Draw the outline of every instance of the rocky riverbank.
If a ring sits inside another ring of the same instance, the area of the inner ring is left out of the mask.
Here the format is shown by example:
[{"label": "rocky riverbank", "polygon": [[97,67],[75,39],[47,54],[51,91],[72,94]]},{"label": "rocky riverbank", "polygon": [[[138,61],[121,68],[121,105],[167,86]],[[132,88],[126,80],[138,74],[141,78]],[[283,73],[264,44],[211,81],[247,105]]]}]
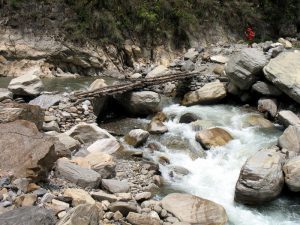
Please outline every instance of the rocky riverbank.
[{"label": "rocky riverbank", "polygon": [[[300,52],[292,47],[292,43],[281,38],[277,43],[270,42],[255,44],[254,48],[246,48],[244,44],[219,45],[204,49],[191,49],[167,65],[153,65],[137,69],[123,77],[129,80],[157,77],[175,71],[202,71],[202,75],[183,82],[170,82],[143,90],[107,97],[98,97],[81,101],[75,98],[74,92],[68,93],[43,93],[44,86],[39,73],[32,70],[21,71],[15,74],[21,75],[11,81],[7,89],[0,90],[0,222],[7,225],[24,224],[66,225],[71,224],[122,224],[145,225],[161,224],[165,225],[202,224],[226,224],[228,220],[226,209],[218,203],[191,194],[177,193],[160,194],[166,184],[166,174],[162,174],[162,165],[168,168],[167,176],[175,180],[190,175],[188,168],[173,165],[169,158],[160,150],[160,142],[173,149],[182,150],[193,159],[205,158],[206,152],[234,142],[236,137],[232,131],[222,128],[214,121],[205,120],[195,113],[186,113],[180,116],[177,123],[189,125],[195,134],[195,145],[180,137],[168,136],[172,128],[168,123],[178,116],[173,112],[164,112],[164,95],[176,97],[183,106],[207,105],[232,102],[246,104],[243,108],[256,107],[255,115],[248,116],[241,126],[275,130],[274,123],[279,123],[286,129],[280,137],[276,146],[260,150],[248,159],[240,172],[235,191],[235,201],[243,204],[258,205],[271,201],[279,197],[285,184],[294,195],[299,191],[299,128],[298,105],[300,96],[298,92],[300,69]],[[107,111],[130,116],[128,120],[117,119],[110,123],[96,123]],[[95,90],[107,86],[104,80],[98,78],[90,85],[89,90]],[[12,66],[11,58],[2,56],[1,66]],[[72,56],[69,63],[79,62]],[[159,153],[156,161],[151,153]],[[89,58],[90,65],[94,61]]]}]

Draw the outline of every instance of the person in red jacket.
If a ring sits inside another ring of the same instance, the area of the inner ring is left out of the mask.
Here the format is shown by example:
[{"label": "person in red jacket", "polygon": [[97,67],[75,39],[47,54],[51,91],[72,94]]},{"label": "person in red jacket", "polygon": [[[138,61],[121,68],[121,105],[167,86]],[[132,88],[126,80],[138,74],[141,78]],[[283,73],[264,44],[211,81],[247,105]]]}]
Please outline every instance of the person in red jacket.
[{"label": "person in red jacket", "polygon": [[255,33],[252,26],[250,25],[249,24],[245,32],[245,36],[248,43],[248,47],[251,47],[252,49],[252,45],[254,41],[255,35]]}]

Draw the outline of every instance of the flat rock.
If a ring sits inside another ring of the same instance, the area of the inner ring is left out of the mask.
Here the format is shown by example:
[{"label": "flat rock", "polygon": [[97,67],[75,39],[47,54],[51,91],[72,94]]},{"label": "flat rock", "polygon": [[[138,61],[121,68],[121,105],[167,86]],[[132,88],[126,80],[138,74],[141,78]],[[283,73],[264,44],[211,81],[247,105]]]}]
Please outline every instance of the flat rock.
[{"label": "flat rock", "polygon": [[264,71],[265,77],[275,85],[279,89],[300,104],[300,62],[299,64],[300,58],[300,51],[296,52],[284,52],[275,58],[270,61],[268,65],[264,67]]},{"label": "flat rock", "polygon": [[106,189],[108,191],[112,193],[125,193],[129,191],[130,187],[128,183],[129,182],[122,181],[111,179],[102,179],[102,187]]},{"label": "flat rock", "polygon": [[299,192],[300,190],[300,156],[297,156],[297,157],[290,159],[284,164],[283,169],[285,176],[285,182],[289,189],[294,192]]},{"label": "flat rock", "polygon": [[40,133],[34,123],[23,120],[18,120],[13,122],[4,124],[0,124],[0,162],[1,160],[0,170],[5,171],[10,171],[18,178],[26,177],[35,180],[45,179],[48,173],[52,168],[58,157],[55,148],[55,140],[53,137],[47,136],[42,133]]},{"label": "flat rock", "polygon": [[112,154],[118,151],[121,147],[121,146],[117,140],[113,137],[108,137],[110,138],[104,138],[99,140],[95,142],[87,148],[87,151],[91,153],[103,153]]},{"label": "flat rock", "polygon": [[102,201],[106,200],[110,202],[114,202],[118,201],[119,198],[116,195],[107,193],[101,190],[96,192],[91,192],[91,196],[96,200],[101,202]]},{"label": "flat rock", "polygon": [[266,57],[263,52],[255,48],[245,48],[247,49],[242,49],[242,51],[238,53],[231,57],[226,66],[225,71],[231,82],[235,84],[239,89],[244,90],[248,90],[258,79],[259,74],[261,73],[263,68],[268,62]]},{"label": "flat rock", "polygon": [[300,119],[296,114],[289,110],[281,110],[283,111],[279,111],[278,115],[278,119],[280,123],[281,123],[286,127],[290,126],[291,125],[300,125]]},{"label": "flat rock", "polygon": [[136,225],[160,225],[161,223],[159,218],[155,218],[148,215],[144,215],[132,212],[130,212],[126,218],[131,224]]},{"label": "flat rock", "polygon": [[127,216],[130,212],[136,212],[138,211],[137,206],[136,204],[130,202],[126,202],[116,201],[118,202],[114,202],[109,205],[109,209],[113,212],[114,212],[118,211],[122,213],[123,216]]},{"label": "flat rock", "polygon": [[76,207],[69,210],[67,214],[56,224],[58,225],[99,225],[99,210],[97,206],[95,205],[85,204],[81,204]]},{"label": "flat rock", "polygon": [[56,223],[56,219],[52,212],[49,210],[39,207],[21,207],[23,208],[19,208],[0,214],[0,224],[7,225],[55,225]]},{"label": "flat rock", "polygon": [[82,189],[71,188],[67,188],[69,189],[64,190],[64,196],[73,198],[72,199],[72,204],[73,206],[77,206],[81,204],[95,204],[95,200],[91,197],[89,193]]},{"label": "flat rock", "polygon": [[274,147],[270,149],[263,149],[259,151],[249,158],[244,165],[241,170],[239,178],[236,185],[235,192],[235,201],[241,203],[251,205],[259,205],[273,200],[277,198],[280,194],[282,190],[284,183],[284,178],[282,170],[282,165],[284,160],[284,156],[277,147]]},{"label": "flat rock", "polygon": [[70,162],[69,160],[65,158],[60,158],[62,159],[57,160],[56,167],[56,175],[82,187],[98,188],[101,180],[101,178],[100,174],[99,174],[93,170],[85,168],[83,168],[75,164]]},{"label": "flat rock", "polygon": [[211,61],[216,63],[225,64],[229,61],[229,58],[225,56],[221,55],[214,55],[216,56],[211,56],[210,59]]},{"label": "flat rock", "polygon": [[199,132],[196,133],[196,141],[200,143],[204,148],[208,149],[213,147],[222,146],[226,144],[234,138],[225,130],[220,128],[211,128],[209,129],[203,130]]},{"label": "flat rock", "polygon": [[49,95],[43,94],[34,99],[29,102],[29,104],[33,105],[37,105],[44,109],[48,109],[50,107],[59,103],[63,98],[61,95]]},{"label": "flat rock", "polygon": [[183,100],[182,99],[182,104],[187,106],[192,105],[200,104],[215,103],[221,100],[226,97],[226,90],[224,84],[218,81],[217,81],[210,83],[206,84],[198,90],[189,92],[185,94]]},{"label": "flat rock", "polygon": [[38,76],[29,74],[28,74],[12,79],[8,86],[8,88],[13,94],[21,96],[36,96],[40,94],[43,91],[44,87],[44,86],[41,80]]},{"label": "flat rock", "polygon": [[228,220],[225,209],[220,205],[211,201],[189,194],[173,193],[168,195],[161,200],[162,207],[179,219],[181,222],[185,222],[193,224],[200,224],[221,225],[226,224]]},{"label": "flat rock", "polygon": [[109,138],[116,139],[111,135],[110,135],[106,130],[99,127],[95,124],[90,124],[82,122],[73,127],[69,130],[64,133],[75,139],[80,140],[85,143],[93,143],[100,139],[104,139]]}]

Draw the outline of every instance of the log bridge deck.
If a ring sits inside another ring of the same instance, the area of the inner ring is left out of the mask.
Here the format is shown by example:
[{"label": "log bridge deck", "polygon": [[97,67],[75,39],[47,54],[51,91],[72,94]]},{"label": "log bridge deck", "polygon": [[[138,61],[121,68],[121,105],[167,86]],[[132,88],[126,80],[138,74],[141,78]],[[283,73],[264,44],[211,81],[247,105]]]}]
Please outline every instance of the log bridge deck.
[{"label": "log bridge deck", "polygon": [[139,90],[150,86],[158,85],[169,82],[173,81],[177,81],[186,79],[201,75],[202,70],[198,72],[188,73],[175,73],[154,77],[156,78],[144,78],[133,80],[133,81],[115,85],[111,85],[91,91],[87,91],[75,92],[74,97],[78,100],[76,101],[81,101],[87,99],[92,99],[96,97],[106,96],[118,94],[123,94],[123,93],[135,90]]}]

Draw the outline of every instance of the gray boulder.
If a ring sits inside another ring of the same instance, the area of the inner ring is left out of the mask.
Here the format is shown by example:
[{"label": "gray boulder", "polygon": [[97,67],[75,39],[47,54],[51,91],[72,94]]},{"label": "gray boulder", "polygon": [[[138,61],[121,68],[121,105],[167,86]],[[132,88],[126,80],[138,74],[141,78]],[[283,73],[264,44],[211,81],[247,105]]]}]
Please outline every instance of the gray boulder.
[{"label": "gray boulder", "polygon": [[298,155],[300,152],[300,126],[289,126],[278,139],[278,143],[279,147],[280,147],[287,150],[291,156],[296,155]]},{"label": "gray boulder", "polygon": [[264,67],[264,73],[266,78],[282,91],[293,99],[300,104],[300,52],[284,52],[277,57],[271,60],[268,65]]},{"label": "gray boulder", "polygon": [[138,92],[133,92],[126,94],[122,95],[122,96],[117,98],[117,101],[130,113],[134,115],[148,115],[159,111],[161,99],[159,94],[155,92],[149,91],[140,91]]},{"label": "gray boulder", "polygon": [[102,187],[108,191],[112,193],[127,193],[129,191],[130,187],[128,183],[129,182],[122,181],[111,179],[102,179]]},{"label": "gray boulder", "polygon": [[109,205],[109,209],[113,212],[117,212],[117,211],[121,212],[123,216],[127,216],[130,212],[135,212],[135,214],[138,210],[137,205],[135,203],[129,202],[125,202],[118,201],[114,202]]},{"label": "gray boulder", "polygon": [[283,124],[286,128],[287,127],[291,125],[300,125],[300,119],[296,114],[289,110],[283,110],[278,113],[278,118],[279,122]]},{"label": "gray boulder", "polygon": [[13,79],[10,81],[8,88],[13,94],[23,96],[36,96],[40,94],[43,91],[44,87],[44,86],[41,80],[38,76],[34,75],[27,74]]},{"label": "gray boulder", "polygon": [[165,66],[161,65],[160,65],[156,67],[146,75],[146,78],[153,78],[163,75],[168,72],[168,70]]},{"label": "gray boulder", "polygon": [[101,178],[100,174],[99,174],[93,170],[87,168],[83,168],[71,162],[68,159],[64,158],[60,158],[62,159],[57,160],[56,167],[56,176],[63,178],[82,187],[98,188],[101,180]]},{"label": "gray boulder", "polygon": [[279,96],[283,93],[273,85],[265,82],[259,81],[258,81],[252,86],[252,90],[257,93],[264,96]]},{"label": "gray boulder", "polygon": [[29,104],[33,105],[37,105],[44,109],[47,109],[52,106],[59,103],[63,98],[61,95],[51,95],[43,94],[34,99],[29,102]]},{"label": "gray boulder", "polygon": [[277,147],[274,147],[270,149],[263,149],[259,151],[248,159],[242,168],[240,174],[239,178],[236,185],[235,192],[235,201],[241,203],[251,205],[257,205],[271,201],[277,198],[281,192],[284,182],[284,178],[282,170],[282,165],[284,160],[284,156]]},{"label": "gray boulder", "polygon": [[225,209],[220,205],[211,201],[195,196],[188,194],[176,193],[172,193],[163,198],[161,201],[163,209],[164,209],[171,213],[178,218],[181,222],[185,222],[193,224],[200,224],[221,225],[226,224],[228,219],[226,213]]},{"label": "gray boulder", "polygon": [[233,83],[242,90],[248,90],[257,80],[259,75],[262,71],[263,67],[268,63],[267,59],[263,52],[255,48],[247,48],[238,53],[231,58],[228,62],[225,69],[227,75],[232,83]]},{"label": "gray boulder", "polygon": [[299,192],[300,190],[300,156],[298,156],[289,160],[284,164],[283,169],[285,176],[285,182],[290,190],[294,192]]},{"label": "gray boulder", "polygon": [[181,71],[186,72],[190,72],[194,70],[195,68],[195,64],[190,60],[186,60],[188,61],[185,61],[181,67]]},{"label": "gray boulder", "polygon": [[44,208],[38,207],[22,207],[0,214],[0,224],[3,225],[55,225],[56,223],[56,219],[54,215],[51,211]]}]

